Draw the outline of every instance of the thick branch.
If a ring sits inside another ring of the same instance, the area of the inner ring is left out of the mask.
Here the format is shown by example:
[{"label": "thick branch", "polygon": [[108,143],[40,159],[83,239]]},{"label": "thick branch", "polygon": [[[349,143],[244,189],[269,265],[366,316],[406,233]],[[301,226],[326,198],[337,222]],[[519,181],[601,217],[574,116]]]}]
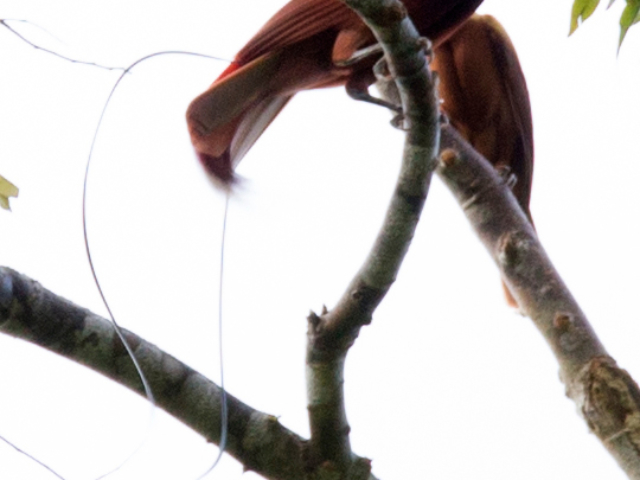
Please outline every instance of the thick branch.
[{"label": "thick branch", "polygon": [[407,134],[400,174],[381,230],[368,257],[334,309],[319,316],[311,314],[309,318],[307,365],[308,405],[311,429],[311,453],[316,464],[329,462],[343,476],[353,478],[364,472],[353,461],[349,440],[349,427],[346,417],[343,386],[345,357],[363,325],[370,323],[373,312],[384,297],[394,281],[414,234],[426,197],[439,146],[438,111],[434,84],[428,68],[423,45],[402,4],[395,0],[345,0],[346,4],[358,12],[372,30],[383,47],[390,70],[396,81],[401,97]]},{"label": "thick branch", "polygon": [[550,345],[560,365],[560,372],[568,396],[573,399],[593,433],[598,437],[631,479],[640,479],[640,388],[627,372],[617,366],[615,360],[609,356],[569,291],[551,263],[531,226],[508,187],[501,180],[491,165],[468,145],[451,126],[442,128],[442,147],[452,149],[443,151],[437,172],[462,206],[469,220],[496,263],[524,314],[529,316]]},{"label": "thick branch", "polygon": [[[109,321],[81,308],[43,288],[40,284],[8,268],[0,267],[0,331],[36,344],[95,370],[139,394],[144,395],[141,383],[132,363]],[[219,443],[221,391],[218,386],[183,363],[132,333],[124,330],[127,341],[132,346],[153,391],[158,406],[212,442]],[[299,480],[306,477],[305,460],[307,453],[307,441],[282,426],[275,417],[255,410],[227,393],[228,411],[228,437],[226,450],[249,470],[253,470],[267,478],[281,480]]]}]

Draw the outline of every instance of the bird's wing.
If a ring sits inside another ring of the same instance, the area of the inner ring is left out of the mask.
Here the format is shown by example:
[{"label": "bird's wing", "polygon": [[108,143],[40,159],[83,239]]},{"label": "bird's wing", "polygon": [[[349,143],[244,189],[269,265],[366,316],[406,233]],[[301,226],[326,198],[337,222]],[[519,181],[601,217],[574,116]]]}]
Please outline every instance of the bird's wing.
[{"label": "bird's wing", "polygon": [[440,89],[443,100],[443,108],[450,118],[453,124],[468,141],[496,167],[508,166],[518,178],[514,193],[522,207],[528,213],[533,167],[533,141],[531,111],[526,83],[514,48],[505,31],[493,17],[476,15],[466,23],[446,42],[436,49],[434,66],[440,76]]},{"label": "bird's wing", "polygon": [[518,133],[513,155],[521,157],[521,161],[513,161],[511,166],[518,179],[513,191],[527,214],[531,191],[534,157],[534,151],[532,117],[528,89],[515,49],[504,29],[493,17],[487,15],[484,18],[488,27],[488,35],[492,44],[492,50],[498,70],[503,73],[500,77],[501,88],[509,102],[512,122]]},{"label": "bird's wing", "polygon": [[335,30],[336,34],[342,29],[362,23],[357,15],[339,0],[292,0],[273,16],[243,48],[236,56],[236,61],[242,64],[252,60],[270,51],[288,46],[305,40],[327,30]]}]

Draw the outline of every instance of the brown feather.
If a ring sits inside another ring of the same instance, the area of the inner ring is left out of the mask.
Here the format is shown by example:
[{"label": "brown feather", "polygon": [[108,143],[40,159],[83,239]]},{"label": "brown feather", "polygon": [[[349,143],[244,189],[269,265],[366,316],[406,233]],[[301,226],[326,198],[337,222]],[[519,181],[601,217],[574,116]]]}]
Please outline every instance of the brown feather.
[{"label": "brown feather", "polygon": [[469,142],[476,149],[496,167],[509,167],[518,179],[513,192],[528,217],[533,169],[533,138],[531,110],[526,82],[513,45],[501,26],[493,17],[475,15],[468,21],[446,42],[437,48],[432,68],[438,72],[440,79],[439,93],[443,101],[443,108],[452,123]]},{"label": "brown feather", "polygon": [[[233,181],[232,169],[292,96],[301,90],[343,85],[352,77],[370,69],[376,59],[369,59],[348,67],[340,67],[335,63],[349,58],[358,50],[375,43],[373,34],[357,15],[339,0],[292,0],[271,18],[237,55],[235,61],[212,85],[209,89],[193,101],[187,110],[187,120],[193,144],[206,170],[213,176],[223,174],[219,181],[229,184]],[[473,13],[482,0],[406,0],[405,5],[419,32],[437,43],[442,41]],[[236,135],[240,126],[251,135]],[[263,108],[258,115],[251,115],[251,108]],[[256,129],[250,125],[250,121],[260,121]],[[287,100],[270,100],[275,97],[283,97]]]},{"label": "brown feather", "polygon": [[362,23],[357,15],[342,2],[338,0],[292,0],[274,15],[247,43],[236,55],[236,62],[245,63],[275,49],[279,49],[305,40],[325,31],[332,31],[337,35],[340,30],[349,29]]},{"label": "brown feather", "polygon": [[[513,192],[523,211],[533,224],[529,208],[533,171],[533,133],[530,103],[525,79],[515,49],[503,28],[493,17],[474,15],[445,42],[436,49],[432,68],[438,72],[440,79],[439,93],[443,101],[443,108],[451,122],[473,147],[497,168],[508,167],[517,179]],[[517,307],[517,302],[503,281],[505,297],[511,306]]]}]

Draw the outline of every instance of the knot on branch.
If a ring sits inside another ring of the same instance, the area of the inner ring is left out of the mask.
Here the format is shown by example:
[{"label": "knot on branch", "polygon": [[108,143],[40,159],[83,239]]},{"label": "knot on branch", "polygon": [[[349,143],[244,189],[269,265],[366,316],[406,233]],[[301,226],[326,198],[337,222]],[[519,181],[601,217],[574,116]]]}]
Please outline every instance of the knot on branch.
[{"label": "knot on branch", "polygon": [[371,473],[371,460],[367,458],[357,457],[352,464],[350,472],[353,479],[360,479],[365,480],[369,478]]},{"label": "knot on branch", "polygon": [[[312,471],[309,477],[312,480],[340,480],[345,478],[345,473],[344,469],[339,467],[334,461],[325,461]],[[352,480],[367,480],[370,478],[371,470],[371,460],[366,458],[356,457],[351,461],[346,474],[346,477]]]},{"label": "knot on branch", "polygon": [[557,342],[565,353],[570,353],[578,350],[588,338],[588,334],[584,331],[584,327],[580,322],[576,322],[576,318],[572,313],[564,312],[557,312],[553,320],[554,333],[559,342]]},{"label": "knot on branch", "polygon": [[310,477],[313,480],[340,480],[343,475],[343,471],[338,466],[335,462],[329,461],[324,461],[315,469]]},{"label": "knot on branch", "polygon": [[520,270],[526,266],[523,260],[528,256],[533,244],[531,238],[524,232],[516,230],[507,232],[500,237],[497,243],[497,247],[498,251],[496,256],[501,268],[513,275],[519,276],[523,273]]},{"label": "knot on branch", "polygon": [[460,157],[457,151],[451,148],[444,148],[440,154],[439,159],[439,166],[444,169],[446,168],[450,168],[456,165],[460,161]]},{"label": "knot on branch", "polygon": [[306,442],[296,436],[282,435],[284,428],[279,422],[277,417],[260,412],[254,411],[247,422],[241,442],[243,454],[244,471],[254,470],[268,478],[297,478],[303,470],[303,463],[302,454],[293,461],[290,452],[294,451],[303,452]]},{"label": "knot on branch", "polygon": [[[357,311],[358,315],[358,322],[355,324],[356,328],[370,324],[372,319],[372,313],[379,303],[382,297],[389,288],[377,288],[361,283],[349,293],[354,303],[353,310]],[[410,197],[411,200],[415,200],[415,197]]]},{"label": "knot on branch", "polygon": [[592,359],[583,369],[572,384],[567,394],[574,398],[590,428],[604,443],[614,442],[623,437],[634,444],[636,448],[640,447],[640,391],[637,384],[625,370],[618,367],[614,359],[607,356],[600,356]]},{"label": "knot on branch", "polygon": [[349,317],[343,317],[335,311],[324,313],[320,316],[311,311],[307,319],[308,324],[307,335],[307,361],[311,363],[321,363],[330,362],[338,358],[343,358],[347,351],[354,343],[358,335],[360,327],[371,322],[371,315],[356,315]]}]

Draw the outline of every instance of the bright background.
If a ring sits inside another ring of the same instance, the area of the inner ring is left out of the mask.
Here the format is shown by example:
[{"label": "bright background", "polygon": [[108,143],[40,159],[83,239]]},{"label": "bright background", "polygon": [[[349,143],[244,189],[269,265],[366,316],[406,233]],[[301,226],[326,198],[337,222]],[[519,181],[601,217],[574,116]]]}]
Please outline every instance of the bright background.
[{"label": "bright background", "polygon": [[[503,302],[497,271],[450,195],[435,177],[423,218],[397,282],[348,357],[346,390],[354,451],[373,459],[374,474],[387,479],[625,479],[566,398],[553,356],[529,320],[510,311]],[[304,92],[293,100],[238,168],[245,182],[232,201],[227,235],[224,327],[225,375],[230,392],[307,436],[304,377],[305,318],[309,310],[334,305],[365,256],[381,221],[399,165],[402,135],[387,124],[391,116],[383,109],[350,101],[342,89]],[[640,173],[637,144],[640,68],[640,28],[631,30],[618,57],[616,51],[621,0],[607,13],[603,7],[571,38],[567,38],[571,0],[537,2],[486,0],[480,11],[495,15],[511,34],[528,80],[535,124],[536,158],[532,211],[541,240],[610,353],[638,379],[640,375],[640,318],[636,300],[640,277],[637,183]],[[225,68],[226,63],[185,56],[163,56],[139,66],[116,93],[99,135],[89,182],[89,231],[96,267],[118,321],[210,377],[217,378],[217,279],[223,196],[211,189],[194,158],[184,124],[184,108]],[[33,277],[49,289],[104,315],[84,252],[81,216],[82,181],[89,148],[100,111],[118,73],[66,62],[27,46],[5,29],[0,30],[0,173],[21,187],[12,213],[0,212],[0,262]],[[0,335],[0,433],[71,479],[90,480],[118,465],[142,441],[150,414],[145,401],[101,376],[22,341]],[[31,40],[65,55],[122,67],[149,53],[164,50],[188,50],[229,58],[283,4],[284,0],[80,1],[3,0],[0,17],[28,19],[55,34],[59,41],[30,25],[11,24]],[[156,424],[142,452],[110,479],[194,479],[209,467],[218,450],[159,410]],[[55,477],[0,443],[0,478],[37,480]],[[228,456],[209,478],[254,478]]]}]

